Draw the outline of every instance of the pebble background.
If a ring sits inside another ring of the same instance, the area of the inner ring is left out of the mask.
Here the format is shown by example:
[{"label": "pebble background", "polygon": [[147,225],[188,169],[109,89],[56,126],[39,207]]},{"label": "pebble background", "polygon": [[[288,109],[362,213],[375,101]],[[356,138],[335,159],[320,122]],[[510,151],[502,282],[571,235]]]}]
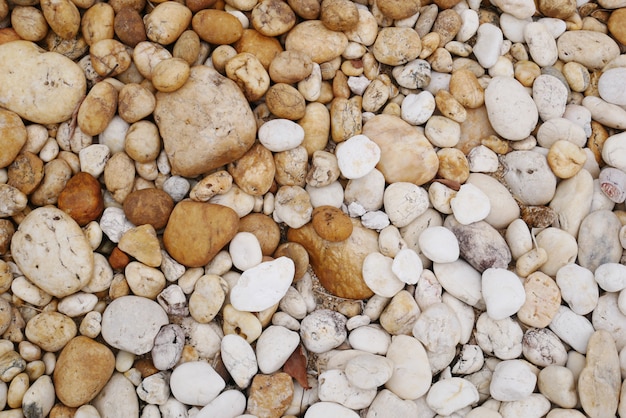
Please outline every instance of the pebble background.
[{"label": "pebble background", "polygon": [[0,418],[221,418],[324,417],[609,418],[626,414],[626,0],[157,0],[0,0]]}]

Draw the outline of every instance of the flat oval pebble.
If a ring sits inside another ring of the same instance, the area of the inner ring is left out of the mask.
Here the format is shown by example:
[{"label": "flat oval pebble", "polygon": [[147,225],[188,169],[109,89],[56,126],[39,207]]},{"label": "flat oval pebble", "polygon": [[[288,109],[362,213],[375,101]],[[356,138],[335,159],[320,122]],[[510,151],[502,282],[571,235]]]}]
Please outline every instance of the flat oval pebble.
[{"label": "flat oval pebble", "polygon": [[461,259],[448,263],[434,263],[433,270],[437,279],[445,290],[457,298],[471,306],[479,306],[484,303],[482,296],[481,283],[481,273],[477,271],[468,263]]},{"label": "flat oval pebble", "polygon": [[556,178],[547,163],[546,157],[537,152],[531,151],[513,151],[503,157],[503,163],[506,169],[504,179],[511,190],[512,194],[523,203],[527,205],[543,205],[548,203],[554,196],[556,189]]},{"label": "flat oval pebble", "polygon": [[448,416],[461,409],[478,402],[479,394],[474,384],[465,379],[458,377],[451,378],[438,381],[432,386],[428,393],[426,400],[429,407],[439,414],[444,416]]},{"label": "flat oval pebble", "polygon": [[269,374],[274,373],[282,367],[297,347],[300,342],[299,334],[282,326],[271,325],[264,330],[257,340],[256,345],[256,355],[258,366],[262,373]]},{"label": "flat oval pebble", "polygon": [[526,295],[522,284],[518,276],[514,273],[502,268],[489,268],[482,273],[482,292],[483,296],[489,316],[496,320],[503,319],[516,313],[526,300]]},{"label": "flat oval pebble", "polygon": [[292,260],[287,257],[280,257],[275,260],[264,262],[256,266],[245,271],[231,290],[230,295],[231,304],[237,309],[241,311],[256,312],[264,310],[277,303],[285,294],[293,279],[295,271],[295,266]]},{"label": "flat oval pebble", "polygon": [[305,347],[310,351],[317,353],[321,353],[337,347],[346,340],[347,334],[345,327],[347,319],[340,313],[325,309],[321,309],[313,312],[306,317],[301,321],[300,336]]},{"label": "flat oval pebble", "polygon": [[456,194],[450,201],[451,208],[456,220],[463,225],[467,225],[485,219],[489,214],[491,210],[490,200],[484,192],[479,188],[472,184],[464,184]]},{"label": "flat oval pebble", "polygon": [[137,396],[136,389],[132,382],[125,376],[121,373],[115,372],[108,382],[92,402],[98,411],[101,417],[115,416],[119,414],[122,416],[139,416],[139,400]]},{"label": "flat oval pebble", "polygon": [[299,146],[304,139],[305,135],[304,129],[298,124],[288,119],[274,119],[265,123],[259,128],[258,133],[259,140],[263,146],[273,152],[280,152],[290,150]]},{"label": "flat oval pebble", "polygon": [[579,232],[578,241],[578,262],[581,266],[593,271],[602,264],[607,263],[615,263],[619,262],[621,256],[622,250],[618,235],[621,224],[616,216],[613,212],[606,210],[599,210],[591,213],[583,219]]},{"label": "flat oval pebble", "polygon": [[353,358],[346,363],[345,372],[348,381],[354,386],[364,389],[374,389],[384,384],[391,377],[393,369],[393,363],[385,357],[371,354],[364,354]]},{"label": "flat oval pebble", "polygon": [[220,351],[222,360],[226,368],[236,384],[241,388],[247,388],[252,378],[258,372],[258,367],[255,352],[248,342],[243,338],[235,334],[228,334],[223,337],[221,341],[221,349]]},{"label": "flat oval pebble", "polygon": [[556,274],[556,282],[560,290],[562,298],[575,313],[581,315],[585,315],[593,311],[597,304],[599,296],[598,284],[594,279],[594,273],[587,269],[576,264],[571,263],[564,266],[559,269]]},{"label": "flat oval pebble", "polygon": [[102,316],[102,336],[107,343],[116,348],[138,354],[144,354],[150,351],[154,345],[154,339],[162,326],[169,323],[167,315],[159,304],[149,299],[137,296],[123,296],[109,303]]},{"label": "flat oval pebble", "polygon": [[345,178],[352,179],[360,178],[368,174],[379,162],[381,152],[379,146],[364,135],[356,135],[337,145],[336,154],[337,160],[341,173]]},{"label": "flat oval pebble", "polygon": [[536,105],[540,118],[545,121],[562,117],[565,111],[568,95],[568,90],[562,82],[557,78],[551,75],[546,74],[542,74],[535,79],[533,83],[533,99]]},{"label": "flat oval pebble", "polygon": [[308,408],[304,416],[306,418],[324,418],[330,416],[338,418],[358,418],[359,416],[355,411],[351,409],[334,402],[318,402]]},{"label": "flat oval pebble", "polygon": [[626,68],[622,67],[608,69],[609,70],[603,72],[598,81],[598,91],[601,98],[610,103],[618,105],[626,105],[626,100],[624,97],[626,93],[626,85],[623,83],[626,76]]},{"label": "flat oval pebble", "polygon": [[591,69],[600,69],[613,59],[619,55],[619,48],[616,42],[612,38],[605,34],[600,32],[584,30],[578,31],[568,31],[559,37],[557,44],[560,59],[565,62],[575,61]]},{"label": "flat oval pebble", "polygon": [[485,91],[485,104],[488,114],[490,123],[499,135],[508,140],[518,141],[526,138],[536,126],[538,119],[538,113],[536,105],[521,83],[512,78],[499,76],[492,79]]},{"label": "flat oval pebble", "polygon": [[225,386],[225,383],[221,376],[215,371],[211,365],[204,361],[190,361],[179,365],[174,368],[170,377],[170,386],[173,396],[179,401],[188,405],[194,405],[203,406],[215,399]]},{"label": "flat oval pebble", "polygon": [[244,394],[237,390],[230,389],[223,392],[201,409],[195,416],[198,418],[221,418],[242,416],[246,406],[246,398]]},{"label": "flat oval pebble", "polygon": [[561,306],[549,326],[552,331],[575,350],[582,354],[586,354],[587,344],[589,339],[593,333],[594,329],[590,321],[585,317],[577,314],[565,306]]},{"label": "flat oval pebble", "polygon": [[343,371],[335,369],[331,369],[320,374],[318,378],[318,392],[320,400],[328,402],[336,402],[352,409],[362,409],[370,405],[377,393],[376,388],[362,389],[352,385]]},{"label": "flat oval pebble", "polygon": [[456,236],[448,229],[442,226],[433,226],[424,230],[420,235],[418,240],[420,249],[427,258],[436,263],[448,263],[456,261],[459,256],[459,245]]},{"label": "flat oval pebble", "polygon": [[506,268],[511,260],[511,253],[505,241],[495,228],[484,221],[480,221],[467,225],[462,225],[452,218],[447,218],[449,222],[447,226],[457,238],[459,243],[460,255],[475,268],[481,272],[488,268],[494,267],[499,268]]},{"label": "flat oval pebble", "polygon": [[366,256],[363,262],[363,279],[367,285],[375,294],[386,297],[392,297],[404,287],[405,283],[398,278],[394,273],[392,269],[393,259],[385,256],[377,252],[373,252]]},{"label": "flat oval pebble", "polygon": [[432,375],[430,366],[426,352],[421,343],[416,339],[410,336],[404,335],[393,336],[393,338],[386,357],[392,361],[394,365],[393,373],[390,379],[386,382],[385,387],[398,396],[403,399],[416,399],[427,393],[431,383]]}]

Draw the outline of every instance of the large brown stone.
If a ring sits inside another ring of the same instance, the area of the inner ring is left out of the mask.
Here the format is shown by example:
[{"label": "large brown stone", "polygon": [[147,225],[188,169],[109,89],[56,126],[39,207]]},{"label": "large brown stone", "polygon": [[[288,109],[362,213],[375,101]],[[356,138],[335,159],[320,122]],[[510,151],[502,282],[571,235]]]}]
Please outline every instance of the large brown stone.
[{"label": "large brown stone", "polygon": [[174,202],[170,195],[162,190],[154,188],[148,188],[131,192],[124,201],[123,208],[125,214],[129,221],[136,225],[151,224],[156,231],[165,227],[167,223],[174,206]]},{"label": "large brown stone", "polygon": [[333,242],[323,239],[316,232],[311,222],[299,229],[289,229],[287,236],[288,240],[303,245],[309,253],[311,265],[322,285],[332,294],[344,298],[359,299],[368,298],[374,294],[364,281],[362,274],[363,261],[368,254],[378,251],[378,234],[374,231],[363,227],[358,220],[352,219],[353,231],[349,238],[340,242]]},{"label": "large brown stone", "polygon": [[70,407],[78,407],[91,401],[101,390],[106,384],[114,371],[115,363],[115,357],[109,348],[104,345],[84,336],[78,336],[71,340],[61,352],[57,360],[53,377],[57,396],[62,403]]},{"label": "large brown stone", "polygon": [[613,11],[607,23],[610,34],[622,45],[626,45],[626,8],[621,8]]},{"label": "large brown stone", "polygon": [[104,203],[100,183],[90,174],[86,172],[79,172],[68,181],[65,187],[58,197],[58,207],[72,217],[79,225],[83,226],[99,217],[102,213],[104,209]]},{"label": "large brown stone", "polygon": [[239,218],[236,212],[228,207],[216,204],[188,201],[182,201],[177,204],[171,214],[163,235],[163,242],[166,250],[175,260],[188,267],[200,267],[206,265],[234,237],[238,230]]},{"label": "large brown stone", "polygon": [[27,140],[27,131],[21,118],[16,113],[0,108],[0,169],[9,166],[13,161]]},{"label": "large brown stone", "polygon": [[433,179],[438,171],[439,160],[433,147],[424,135],[420,133],[418,129],[396,116],[382,114],[373,117],[363,126],[363,133],[380,147],[381,153],[380,160],[376,168],[382,172],[387,183],[402,182],[409,182],[421,185]]},{"label": "large brown stone", "polygon": [[255,142],[257,125],[249,104],[238,86],[231,80],[223,76],[213,69],[206,66],[196,66],[191,69],[190,77],[183,87],[171,93],[158,92],[154,117],[162,137],[165,150],[172,167],[172,173],[188,177],[194,177],[229,163],[241,157]]}]

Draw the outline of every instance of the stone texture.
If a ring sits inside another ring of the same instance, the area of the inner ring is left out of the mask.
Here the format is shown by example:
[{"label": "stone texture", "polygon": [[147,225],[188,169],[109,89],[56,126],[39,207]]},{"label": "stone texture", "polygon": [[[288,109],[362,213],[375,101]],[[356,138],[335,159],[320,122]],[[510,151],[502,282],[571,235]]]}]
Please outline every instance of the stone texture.
[{"label": "stone texture", "polygon": [[265,375],[259,374],[255,376],[252,382],[248,398],[247,413],[258,416],[270,418],[280,418],[290,405],[294,394],[294,385],[291,376],[282,372],[271,375]]},{"label": "stone texture", "polygon": [[68,343],[61,352],[57,360],[53,376],[56,394],[60,401],[67,406],[76,407],[83,405],[91,401],[107,383],[113,373],[115,365],[115,357],[109,348],[104,345],[84,336],[77,336]]},{"label": "stone texture", "polygon": [[124,201],[123,205],[124,213],[130,222],[136,225],[150,224],[157,230],[164,228],[174,207],[174,202],[170,195],[162,190],[154,188],[148,188],[134,191],[129,194]]}]

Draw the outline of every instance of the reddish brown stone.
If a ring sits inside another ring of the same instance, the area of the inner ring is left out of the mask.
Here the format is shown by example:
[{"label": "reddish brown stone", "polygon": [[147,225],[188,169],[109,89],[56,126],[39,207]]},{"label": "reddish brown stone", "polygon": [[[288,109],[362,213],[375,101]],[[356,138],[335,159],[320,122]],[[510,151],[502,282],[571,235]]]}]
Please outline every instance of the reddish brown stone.
[{"label": "reddish brown stone", "polygon": [[137,226],[146,224],[150,224],[157,230],[164,228],[166,226],[171,213],[174,207],[174,201],[167,193],[162,190],[152,188],[135,191],[129,194],[124,201],[123,208],[127,219]]},{"label": "reddish brown stone", "polygon": [[103,197],[101,191],[101,184],[91,174],[84,172],[79,172],[68,181],[64,190],[60,193],[57,204],[59,208],[70,215],[79,225],[83,226],[92,221],[97,219],[102,214],[104,207]]},{"label": "reddish brown stone", "polygon": [[113,270],[123,270],[127,266],[130,261],[130,257],[116,246],[111,253],[108,260]]}]

